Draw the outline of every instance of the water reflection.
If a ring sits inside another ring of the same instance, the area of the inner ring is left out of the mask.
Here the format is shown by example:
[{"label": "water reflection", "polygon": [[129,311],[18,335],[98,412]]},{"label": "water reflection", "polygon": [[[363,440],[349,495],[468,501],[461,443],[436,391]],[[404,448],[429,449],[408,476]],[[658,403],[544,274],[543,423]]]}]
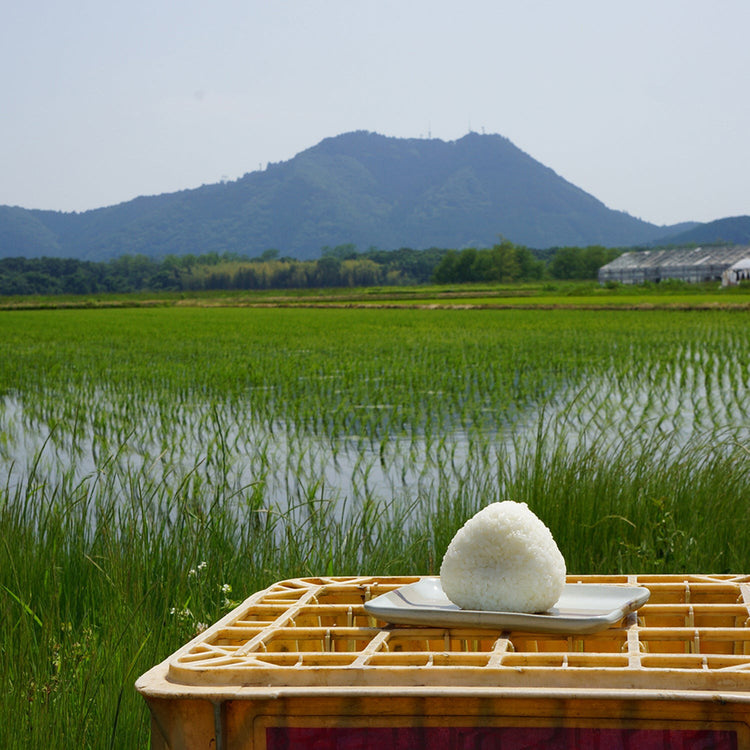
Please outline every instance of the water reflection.
[{"label": "water reflection", "polygon": [[[282,511],[314,502],[327,502],[341,508],[366,501],[407,502],[456,488],[479,477],[498,486],[514,472],[517,465],[538,450],[581,447],[627,446],[634,452],[662,437],[664,449],[677,452],[690,440],[715,434],[746,444],[750,439],[747,386],[720,375],[707,381],[702,366],[674,373],[664,373],[658,383],[639,384],[632,379],[596,378],[581,384],[570,384],[537,405],[482,419],[481,426],[458,426],[439,435],[427,435],[414,430],[375,434],[317,435],[305,425],[260,421],[240,405],[193,402],[173,405],[168,411],[158,404],[141,404],[126,419],[121,415],[133,399],[126,395],[119,404],[103,394],[86,408],[75,409],[75,419],[34,417],[21,396],[6,396],[0,403],[0,462],[4,484],[9,489],[33,476],[36,481],[53,485],[63,480],[77,483],[103,470],[115,471],[124,476],[144,475],[175,490],[193,476],[204,489],[221,484],[239,497],[253,497],[256,504]],[[355,411],[386,409],[384,404],[358,404]]]}]

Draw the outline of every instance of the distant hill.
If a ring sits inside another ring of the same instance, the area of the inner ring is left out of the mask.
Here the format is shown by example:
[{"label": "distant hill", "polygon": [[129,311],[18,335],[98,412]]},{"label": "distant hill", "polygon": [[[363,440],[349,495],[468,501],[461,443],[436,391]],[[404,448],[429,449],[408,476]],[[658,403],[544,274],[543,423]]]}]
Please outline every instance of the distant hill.
[{"label": "distant hill", "polygon": [[707,244],[750,245],[750,216],[738,216],[720,219],[706,223],[696,225],[684,231],[671,234],[664,238],[666,244],[676,245]]},{"label": "distant hill", "polygon": [[471,133],[451,143],[436,139],[401,139],[360,131],[326,139],[291,159],[248,174],[238,180],[157,196],[143,197],[113,206],[76,214],[0,206],[0,257],[66,257],[90,260],[105,260],[137,252],[158,259],[170,254],[236,253],[255,256],[274,248],[283,256],[305,259],[319,257],[322,248],[352,243],[358,248],[490,247],[501,237],[532,248],[598,245],[617,247],[647,244],[675,230],[657,226],[610,208],[526,154],[502,136]]}]

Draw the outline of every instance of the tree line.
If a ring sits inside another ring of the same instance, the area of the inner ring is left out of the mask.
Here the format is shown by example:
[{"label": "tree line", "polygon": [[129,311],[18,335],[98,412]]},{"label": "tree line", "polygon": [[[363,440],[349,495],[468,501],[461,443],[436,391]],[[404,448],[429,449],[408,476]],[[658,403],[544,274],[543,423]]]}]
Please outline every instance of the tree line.
[{"label": "tree line", "polygon": [[0,295],[36,295],[122,293],[152,291],[249,290],[271,289],[415,285],[430,283],[492,282],[507,283],[545,279],[595,279],[599,268],[621,252],[596,245],[584,248],[570,247],[539,251],[503,241],[490,248],[440,249],[416,250],[409,248],[388,251],[373,249],[359,253],[353,244],[322,248],[321,257],[313,261],[279,257],[279,251],[271,249],[254,258],[233,253],[193,255],[169,255],[158,261],[143,255],[124,255],[114,260],[102,262],[44,257],[0,259]]}]

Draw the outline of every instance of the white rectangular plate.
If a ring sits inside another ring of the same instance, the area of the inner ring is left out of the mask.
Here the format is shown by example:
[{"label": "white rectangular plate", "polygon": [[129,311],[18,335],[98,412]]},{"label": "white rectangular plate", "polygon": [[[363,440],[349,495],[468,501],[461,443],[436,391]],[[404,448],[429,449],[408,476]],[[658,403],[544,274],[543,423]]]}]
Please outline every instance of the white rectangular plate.
[{"label": "white rectangular plate", "polygon": [[547,612],[537,614],[461,609],[449,600],[442,589],[439,577],[425,577],[414,583],[404,586],[365,602],[364,607],[368,613],[389,623],[441,627],[470,627],[531,632],[562,633],[591,633],[608,628],[645,603],[651,594],[646,587],[611,584],[579,583],[566,583],[557,604]]}]

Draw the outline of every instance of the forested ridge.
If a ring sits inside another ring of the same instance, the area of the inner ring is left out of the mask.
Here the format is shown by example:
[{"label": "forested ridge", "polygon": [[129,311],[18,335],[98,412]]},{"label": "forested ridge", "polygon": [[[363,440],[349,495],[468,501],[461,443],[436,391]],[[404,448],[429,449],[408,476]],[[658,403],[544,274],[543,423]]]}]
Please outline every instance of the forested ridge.
[{"label": "forested ridge", "polygon": [[173,256],[157,261],[143,255],[125,255],[115,260],[100,262],[55,258],[0,258],[0,295],[37,295],[219,290],[240,290],[414,285],[430,283],[491,282],[506,283],[545,279],[595,279],[600,266],[617,256],[620,251],[599,246],[561,248],[539,252],[504,241],[490,248],[440,249],[415,250],[407,247],[392,251],[371,250],[359,253],[351,244],[324,249],[321,259],[305,261],[278,257],[277,251],[269,251],[252,258],[231,253]]},{"label": "forested ridge", "polygon": [[609,208],[500,136],[472,133],[452,143],[436,139],[399,139],[361,131],[328,138],[288,160],[246,174],[239,179],[156,196],[142,196],[121,204],[77,213],[0,206],[0,257],[54,257],[101,261],[142,254],[159,261],[169,255],[232,254],[256,256],[275,247],[281,256],[310,261],[319,257],[322,247],[352,243],[361,248],[489,247],[500,237],[533,248],[599,245],[614,247],[646,243],[669,232],[669,227],[660,227]]}]

